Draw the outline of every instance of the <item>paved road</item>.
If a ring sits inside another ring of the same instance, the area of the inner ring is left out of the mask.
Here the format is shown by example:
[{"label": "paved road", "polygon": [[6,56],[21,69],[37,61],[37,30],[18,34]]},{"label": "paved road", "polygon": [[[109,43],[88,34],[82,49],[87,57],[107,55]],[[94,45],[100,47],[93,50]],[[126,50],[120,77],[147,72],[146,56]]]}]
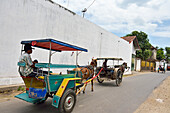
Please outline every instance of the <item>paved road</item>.
[{"label": "paved road", "polygon": [[[144,102],[154,89],[154,88],[158,87],[161,82],[169,75],[170,75],[170,71],[165,74],[151,73],[145,74],[129,77],[125,77],[121,86],[117,88],[114,84],[114,81],[107,81],[101,84],[97,83],[95,83],[94,90],[96,91],[92,92],[90,91],[90,87],[87,88],[86,93],[87,94],[81,94],[77,96],[77,102],[75,107],[73,111],[73,113],[131,113],[135,111],[138,107],[138,106]],[[51,105],[51,99],[49,99],[43,104],[39,105],[35,105],[16,99],[0,103],[0,113],[58,113],[58,110]]]}]

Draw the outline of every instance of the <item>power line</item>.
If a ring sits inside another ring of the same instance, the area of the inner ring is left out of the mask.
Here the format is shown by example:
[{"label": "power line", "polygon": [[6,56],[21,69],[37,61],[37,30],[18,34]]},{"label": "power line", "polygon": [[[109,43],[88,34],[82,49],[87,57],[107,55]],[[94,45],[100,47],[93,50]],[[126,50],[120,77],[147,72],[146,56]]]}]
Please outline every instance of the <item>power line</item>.
[{"label": "power line", "polygon": [[89,7],[93,5],[93,3],[97,0],[95,0],[85,9],[91,8]]},{"label": "power line", "polygon": [[82,10],[83,14],[83,19],[84,17],[85,13],[87,10],[87,9],[91,7],[96,0],[95,0],[86,8],[85,8]]}]

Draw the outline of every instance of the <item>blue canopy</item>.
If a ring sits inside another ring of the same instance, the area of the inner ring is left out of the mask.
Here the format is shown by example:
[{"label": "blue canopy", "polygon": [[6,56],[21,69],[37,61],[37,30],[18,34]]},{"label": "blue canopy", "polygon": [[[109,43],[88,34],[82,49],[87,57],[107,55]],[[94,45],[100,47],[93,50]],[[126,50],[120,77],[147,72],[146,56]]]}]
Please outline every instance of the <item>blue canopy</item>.
[{"label": "blue canopy", "polygon": [[21,44],[31,44],[32,46],[44,49],[46,49],[50,50],[50,42],[51,44],[51,50],[56,51],[83,51],[88,52],[88,50],[80,47],[76,46],[66,43],[52,39],[41,39],[39,40],[35,40],[25,41],[21,41]]}]

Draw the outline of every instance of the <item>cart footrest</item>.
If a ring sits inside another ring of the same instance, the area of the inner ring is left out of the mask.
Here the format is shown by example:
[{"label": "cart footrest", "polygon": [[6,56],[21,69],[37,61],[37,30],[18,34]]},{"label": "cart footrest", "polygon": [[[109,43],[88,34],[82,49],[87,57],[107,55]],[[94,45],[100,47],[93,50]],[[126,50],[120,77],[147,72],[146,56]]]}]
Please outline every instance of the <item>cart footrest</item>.
[{"label": "cart footrest", "polygon": [[28,93],[22,93],[20,94],[15,96],[15,97],[23,100],[34,104],[39,102],[43,100],[44,99],[37,99],[29,98],[29,97]]}]

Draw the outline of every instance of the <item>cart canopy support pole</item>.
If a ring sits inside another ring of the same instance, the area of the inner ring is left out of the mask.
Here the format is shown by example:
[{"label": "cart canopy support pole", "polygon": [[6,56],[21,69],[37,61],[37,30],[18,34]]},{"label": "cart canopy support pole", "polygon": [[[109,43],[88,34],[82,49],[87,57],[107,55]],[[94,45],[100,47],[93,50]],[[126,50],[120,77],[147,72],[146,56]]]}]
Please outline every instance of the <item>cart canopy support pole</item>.
[{"label": "cart canopy support pole", "polygon": [[49,58],[49,62],[48,66],[49,64],[48,69],[47,82],[48,89],[48,93],[50,93],[50,85],[49,81],[50,69],[51,57],[51,43],[50,41],[50,45]]}]

